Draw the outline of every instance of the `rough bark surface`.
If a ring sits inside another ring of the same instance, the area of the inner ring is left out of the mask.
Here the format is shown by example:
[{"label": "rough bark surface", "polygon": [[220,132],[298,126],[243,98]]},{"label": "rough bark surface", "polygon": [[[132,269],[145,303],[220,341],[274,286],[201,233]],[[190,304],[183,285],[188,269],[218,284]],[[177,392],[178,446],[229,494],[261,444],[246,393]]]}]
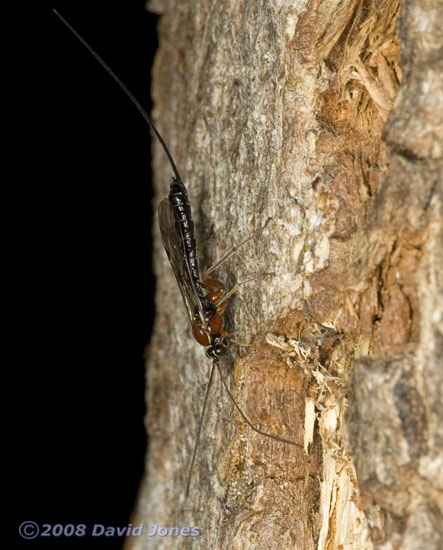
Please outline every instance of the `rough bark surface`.
[{"label": "rough bark surface", "polygon": [[[251,347],[234,346],[222,367],[243,410],[262,429],[303,443],[305,451],[256,434],[240,419],[218,378],[214,379],[189,499],[185,499],[186,479],[210,365],[201,347],[192,339],[186,313],[157,231],[156,258],[158,315],[148,357],[147,384],[149,450],[146,475],[132,523],[145,523],[144,536],[126,541],[129,548],[300,549],[443,548],[443,444],[442,365],[443,359],[442,190],[443,110],[441,2],[412,0],[376,2],[360,0],[175,1],[151,3],[152,10],[163,11],[159,29],[160,46],[154,69],[154,117],[173,154],[191,197],[203,269],[272,217],[265,231],[213,274],[230,285],[260,273],[271,274],[240,288],[225,314],[227,329]],[[159,199],[166,195],[171,174],[163,152],[155,145],[155,167]],[[201,536],[147,536],[152,526],[201,528]]]}]

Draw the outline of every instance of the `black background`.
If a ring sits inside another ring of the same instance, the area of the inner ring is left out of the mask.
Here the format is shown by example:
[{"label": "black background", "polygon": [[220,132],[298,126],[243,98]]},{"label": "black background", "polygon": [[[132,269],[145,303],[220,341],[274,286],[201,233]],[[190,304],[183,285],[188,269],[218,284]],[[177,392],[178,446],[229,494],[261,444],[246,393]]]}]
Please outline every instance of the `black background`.
[{"label": "black background", "polygon": [[[123,538],[51,538],[23,541],[17,534],[20,522],[30,520],[40,524],[86,524],[89,532],[94,523],[116,526],[128,525],[143,471],[146,443],[144,423],[144,347],[148,345],[154,312],[151,254],[152,193],[151,189],[149,129],[132,104],[99,65],[47,7],[33,5],[33,9],[3,19],[11,35],[3,52],[7,75],[8,98],[3,101],[8,138],[6,156],[12,167],[6,174],[10,195],[4,203],[6,230],[12,256],[7,262],[11,278],[7,293],[15,316],[13,348],[5,368],[16,375],[13,426],[18,439],[9,447],[14,461],[14,491],[19,500],[14,509],[17,540],[23,548],[121,548]],[[150,70],[156,46],[157,17],[146,12],[143,1],[106,3],[54,2],[54,6],[99,53],[149,111]]]}]

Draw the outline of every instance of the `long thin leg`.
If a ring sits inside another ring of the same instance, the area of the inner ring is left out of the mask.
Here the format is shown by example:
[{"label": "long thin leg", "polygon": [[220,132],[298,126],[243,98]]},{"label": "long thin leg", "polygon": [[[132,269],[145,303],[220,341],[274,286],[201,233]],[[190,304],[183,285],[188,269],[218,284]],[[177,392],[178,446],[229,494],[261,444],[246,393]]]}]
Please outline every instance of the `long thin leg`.
[{"label": "long thin leg", "polygon": [[205,411],[208,399],[210,389],[214,374],[215,362],[213,362],[210,372],[208,384],[206,390],[202,409],[200,417],[198,426],[196,439],[194,445],[192,456],[187,478],[186,491],[185,496],[188,497],[190,488],[191,480],[197,453],[200,441],[204,418]]},{"label": "long thin leg", "polygon": [[223,384],[229,396],[235,407],[242,417],[245,422],[256,432],[262,435],[283,443],[292,445],[302,449],[304,448],[304,446],[294,441],[272,434],[266,432],[254,426],[252,422],[248,419],[239,406],[236,401],[232,393],[228,387],[227,383],[221,371],[220,366],[218,362],[214,361]]},{"label": "long thin leg", "polygon": [[231,248],[204,273],[203,279],[206,279],[210,273],[211,273],[219,267],[237,251],[238,249],[251,240],[264,230],[272,218],[268,218],[265,224],[246,239],[237,245]]},{"label": "long thin leg", "polygon": [[221,304],[222,304],[226,302],[243,284],[257,280],[267,275],[273,275],[273,273],[269,273],[268,272],[261,274],[252,278],[247,279],[236,284],[234,286],[229,292],[222,296],[222,299],[216,304],[218,308]]}]

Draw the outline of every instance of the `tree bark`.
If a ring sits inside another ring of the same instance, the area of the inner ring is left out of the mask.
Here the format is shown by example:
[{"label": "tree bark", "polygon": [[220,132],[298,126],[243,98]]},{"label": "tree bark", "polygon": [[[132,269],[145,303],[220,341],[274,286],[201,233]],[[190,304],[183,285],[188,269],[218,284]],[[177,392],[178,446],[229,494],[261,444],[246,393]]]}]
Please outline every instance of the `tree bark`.
[{"label": "tree bark", "polygon": [[[202,269],[272,218],[266,229],[213,274],[230,286],[261,273],[267,275],[241,288],[230,301],[225,316],[227,330],[250,347],[233,346],[221,366],[243,411],[261,429],[304,444],[304,450],[258,435],[242,421],[216,374],[212,387],[189,498],[185,499],[186,480],[210,366],[203,349],[192,338],[185,309],[156,228],[155,258],[158,314],[148,356],[147,385],[149,448],[145,475],[133,521],[145,525],[143,536],[126,541],[132,548],[299,549],[443,548],[442,363],[443,359],[442,64],[442,2],[405,0],[400,9],[398,1],[242,1],[173,1],[151,3],[151,9],[164,9],[159,28],[160,45],[154,69],[154,117],[188,188],[196,224]],[[158,200],[167,195],[171,170],[158,144],[154,145]],[[152,524],[168,528],[200,527],[199,537],[172,534],[148,538]]]}]

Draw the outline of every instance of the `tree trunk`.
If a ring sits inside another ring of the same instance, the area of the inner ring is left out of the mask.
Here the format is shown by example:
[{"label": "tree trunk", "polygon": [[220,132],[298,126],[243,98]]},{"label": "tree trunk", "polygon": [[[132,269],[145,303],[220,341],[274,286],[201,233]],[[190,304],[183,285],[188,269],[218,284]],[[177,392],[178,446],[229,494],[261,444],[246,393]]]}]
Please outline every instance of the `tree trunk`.
[{"label": "tree trunk", "polygon": [[[182,299],[156,229],[155,259],[158,316],[148,355],[147,426],[150,438],[147,468],[133,522],[145,524],[143,535],[127,541],[132,548],[273,549],[443,549],[442,362],[443,358],[442,65],[442,2],[412,0],[360,1],[229,0],[221,2],[172,1],[151,3],[164,11],[159,28],[160,47],[154,69],[154,117],[188,188],[196,225],[202,269],[272,218],[266,229],[213,274],[230,286],[259,274],[268,274],[242,287],[229,302],[225,317],[227,330],[250,347],[233,346],[221,366],[242,410],[260,429],[304,444],[304,450],[260,435],[249,428],[234,408],[216,372],[211,391],[189,497],[185,498],[186,480],[210,366],[203,349],[193,340]],[[157,203],[167,193],[172,171],[157,143],[154,166],[158,185]],[[149,537],[153,526],[201,529],[199,537],[187,530]]]}]

